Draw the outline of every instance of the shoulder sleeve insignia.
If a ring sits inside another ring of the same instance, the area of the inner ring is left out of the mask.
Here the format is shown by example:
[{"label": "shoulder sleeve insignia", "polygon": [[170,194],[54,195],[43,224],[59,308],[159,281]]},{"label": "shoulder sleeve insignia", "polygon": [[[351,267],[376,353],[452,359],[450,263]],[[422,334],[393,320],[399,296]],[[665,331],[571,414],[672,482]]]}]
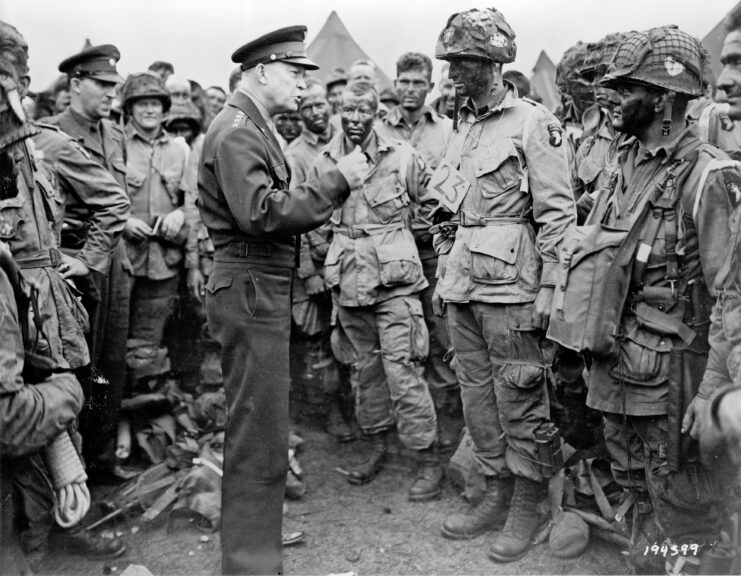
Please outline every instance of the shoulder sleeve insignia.
[{"label": "shoulder sleeve insignia", "polygon": [[724,170],[723,175],[727,194],[729,201],[734,208],[738,207],[741,202],[741,178],[736,170]]},{"label": "shoulder sleeve insignia", "polygon": [[240,110],[236,114],[233,121],[232,126],[234,128],[239,128],[242,123],[245,117],[246,116],[244,112]]},{"label": "shoulder sleeve insignia", "polygon": [[91,153],[83,146],[75,140],[70,138],[69,140],[69,144],[86,158],[89,160],[93,159]]},{"label": "shoulder sleeve insignia", "polygon": [[562,143],[563,139],[562,134],[562,128],[559,122],[552,122],[547,125],[547,129],[549,134],[549,144],[554,147],[560,147]]}]

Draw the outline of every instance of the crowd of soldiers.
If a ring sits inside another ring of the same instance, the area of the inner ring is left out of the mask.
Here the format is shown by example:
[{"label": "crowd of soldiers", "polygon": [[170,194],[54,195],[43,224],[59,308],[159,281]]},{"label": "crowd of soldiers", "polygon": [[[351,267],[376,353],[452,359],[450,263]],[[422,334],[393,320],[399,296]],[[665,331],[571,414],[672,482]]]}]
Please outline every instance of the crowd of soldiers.
[{"label": "crowd of soldiers", "polygon": [[[85,556],[114,557],[127,552],[122,539],[103,539],[79,528],[90,504],[88,485],[127,481],[135,467],[163,462],[176,439],[225,429],[222,525],[223,571],[231,573],[281,573],[282,510],[288,467],[289,390],[320,417],[327,433],[343,444],[364,436],[366,459],[343,471],[351,485],[364,486],[383,470],[393,436],[417,464],[407,497],[416,503],[439,499],[446,476],[441,452],[458,447],[466,478],[467,509],[444,519],[442,536],[465,541],[493,531],[486,555],[495,562],[515,562],[549,534],[552,554],[578,556],[588,544],[587,524],[621,538],[636,573],[732,573],[737,549],[738,450],[741,443],[740,286],[741,118],[741,10],[731,12],[717,80],[701,42],[672,25],[614,34],[569,48],[556,70],[561,102],[555,114],[538,102],[521,72],[501,70],[516,59],[515,33],[497,9],[469,9],[448,18],[433,53],[447,67],[433,102],[432,58],[418,51],[399,56],[393,89],[378,90],[375,65],[362,59],[318,82],[303,44],[305,27],[283,28],[236,49],[228,91],[180,78],[166,61],[123,79],[115,68],[121,53],[112,45],[89,46],[58,64],[62,75],[45,94],[29,93],[28,47],[19,30],[0,21],[0,404],[2,572],[28,573],[27,556],[54,544]],[[586,469],[592,508],[578,505],[578,469]],[[595,473],[599,458],[610,464],[604,478]]]}]

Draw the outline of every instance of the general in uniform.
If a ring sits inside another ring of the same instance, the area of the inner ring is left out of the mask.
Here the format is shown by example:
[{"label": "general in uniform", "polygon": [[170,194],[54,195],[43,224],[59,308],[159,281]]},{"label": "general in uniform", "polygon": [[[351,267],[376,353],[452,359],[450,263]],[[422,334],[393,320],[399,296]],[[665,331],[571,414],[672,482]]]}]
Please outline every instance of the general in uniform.
[{"label": "general in uniform", "polygon": [[351,185],[359,185],[367,166],[360,152],[346,156],[336,168],[289,191],[289,172],[270,118],[276,113],[296,110],[304,83],[304,70],[318,67],[307,58],[303,41],[307,28],[296,26],[275,31],[243,46],[231,56],[243,69],[242,85],[212,122],[207,133],[199,171],[199,210],[215,246],[214,271],[207,284],[206,307],[210,331],[222,347],[222,365],[229,417],[226,433],[222,505],[222,534],[223,572],[231,574],[276,574],[282,572],[281,542],[282,508],[288,460],[288,435],[289,341],[291,321],[291,287],[297,260],[297,236],[322,224],[348,195]]}]

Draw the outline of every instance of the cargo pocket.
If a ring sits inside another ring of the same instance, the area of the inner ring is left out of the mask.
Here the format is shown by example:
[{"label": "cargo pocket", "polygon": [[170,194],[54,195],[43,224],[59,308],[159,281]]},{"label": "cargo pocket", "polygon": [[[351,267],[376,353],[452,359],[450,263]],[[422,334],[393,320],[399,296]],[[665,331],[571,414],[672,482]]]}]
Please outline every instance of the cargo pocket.
[{"label": "cargo pocket", "polygon": [[673,344],[671,338],[640,329],[634,317],[626,317],[625,322],[625,335],[618,340],[618,359],[616,364],[610,371],[611,377],[633,384],[648,386],[656,386],[666,381],[669,375],[670,353]]},{"label": "cargo pocket", "polygon": [[480,227],[475,229],[472,234],[469,247],[471,252],[471,276],[474,281],[485,284],[513,284],[519,279],[519,270],[516,266],[521,238],[521,225],[512,226]]},{"label": "cargo pocket", "polygon": [[226,276],[214,275],[209,278],[205,288],[209,294],[214,295],[221,290],[229,287],[232,285],[233,279],[231,276]]},{"label": "cargo pocket", "polygon": [[399,220],[399,212],[404,208],[410,204],[410,199],[405,187],[400,184],[395,174],[392,174],[371,185],[366,185],[363,190],[363,196],[373,211],[380,223],[388,223]]},{"label": "cargo pocket", "polygon": [[388,245],[376,245],[376,253],[379,263],[379,273],[381,286],[390,287],[412,284],[418,281],[422,274],[422,267],[416,247],[413,242]]},{"label": "cargo pocket", "polygon": [[415,298],[407,298],[406,301],[410,311],[411,326],[410,333],[410,360],[421,362],[427,358],[429,351],[429,332],[424,320],[422,304],[421,301]]},{"label": "cargo pocket", "polygon": [[474,158],[474,172],[483,197],[490,198],[511,190],[520,189],[526,182],[526,177],[522,168],[519,154],[515,145],[511,139],[505,139],[505,141],[484,150]]},{"label": "cargo pocket", "polygon": [[340,285],[341,271],[344,253],[344,249],[335,244],[331,244],[326,257],[324,267],[324,275],[325,285],[330,289]]}]

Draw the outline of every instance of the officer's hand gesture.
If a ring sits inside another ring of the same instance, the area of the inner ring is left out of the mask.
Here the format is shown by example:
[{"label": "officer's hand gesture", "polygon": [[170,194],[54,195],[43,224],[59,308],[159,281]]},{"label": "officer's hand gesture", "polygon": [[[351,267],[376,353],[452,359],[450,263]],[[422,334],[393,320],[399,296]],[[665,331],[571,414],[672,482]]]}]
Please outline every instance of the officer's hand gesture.
[{"label": "officer's hand gesture", "polygon": [[361,187],[368,173],[369,169],[366,157],[361,151],[360,146],[356,146],[352,152],[338,161],[337,166],[338,169],[349,183],[351,189],[353,189]]}]

